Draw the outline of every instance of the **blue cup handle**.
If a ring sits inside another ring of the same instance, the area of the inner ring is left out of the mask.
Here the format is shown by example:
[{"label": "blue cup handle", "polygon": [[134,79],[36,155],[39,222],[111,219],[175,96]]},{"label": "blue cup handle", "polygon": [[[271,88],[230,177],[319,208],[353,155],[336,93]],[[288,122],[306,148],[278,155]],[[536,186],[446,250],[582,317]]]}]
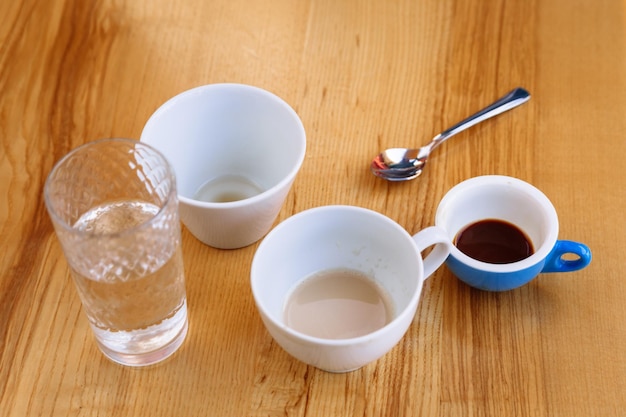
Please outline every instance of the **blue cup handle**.
[{"label": "blue cup handle", "polygon": [[[569,272],[579,270],[585,268],[591,261],[592,257],[590,249],[584,244],[577,242],[565,240],[557,240],[556,244],[548,256],[541,272],[543,273],[554,272]],[[564,259],[563,257],[568,254],[572,254],[578,257],[577,259]]]}]

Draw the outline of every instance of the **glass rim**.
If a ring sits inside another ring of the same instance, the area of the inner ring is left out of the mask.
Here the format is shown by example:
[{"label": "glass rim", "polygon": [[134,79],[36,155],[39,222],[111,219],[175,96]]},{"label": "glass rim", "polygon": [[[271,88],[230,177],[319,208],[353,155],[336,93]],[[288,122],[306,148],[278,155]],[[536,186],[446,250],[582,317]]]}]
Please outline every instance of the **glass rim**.
[{"label": "glass rim", "polygon": [[[127,138],[117,138],[103,138],[84,143],[72,149],[54,164],[47,177],[43,187],[44,202],[49,215],[52,219],[54,224],[60,225],[65,230],[73,234],[90,238],[118,238],[127,235],[132,234],[147,228],[161,217],[173,199],[177,199],[176,182],[176,177],[172,166],[164,155],[154,147],[138,140]],[[126,229],[120,231],[104,233],[94,233],[90,231],[81,230],[74,227],[62,218],[52,204],[49,190],[54,176],[65,163],[72,157],[86,149],[103,143],[123,143],[146,148],[157,156],[163,163],[172,180],[167,194],[162,204],[160,204],[159,209],[155,214],[145,221]]]}]

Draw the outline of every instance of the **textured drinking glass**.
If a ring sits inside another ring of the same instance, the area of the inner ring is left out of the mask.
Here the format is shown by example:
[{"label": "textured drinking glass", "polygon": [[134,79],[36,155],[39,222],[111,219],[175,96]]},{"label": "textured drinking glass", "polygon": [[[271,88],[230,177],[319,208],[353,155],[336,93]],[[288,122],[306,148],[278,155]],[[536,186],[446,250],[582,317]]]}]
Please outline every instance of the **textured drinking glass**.
[{"label": "textured drinking glass", "polygon": [[130,139],[105,139],[86,144],[70,152],[52,170],[46,182],[44,191],[46,205],[72,274],[84,309],[100,349],[110,359],[123,365],[142,366],[159,362],[174,353],[185,339],[188,326],[185,285],[175,176],[171,167],[160,153],[148,145]]}]

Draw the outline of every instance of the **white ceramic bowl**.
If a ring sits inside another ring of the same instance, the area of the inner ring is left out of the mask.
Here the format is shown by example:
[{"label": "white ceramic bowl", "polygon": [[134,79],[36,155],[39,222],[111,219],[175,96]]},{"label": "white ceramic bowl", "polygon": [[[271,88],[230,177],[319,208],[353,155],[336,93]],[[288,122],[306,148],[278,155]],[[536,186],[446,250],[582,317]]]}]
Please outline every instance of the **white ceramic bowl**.
[{"label": "white ceramic bowl", "polygon": [[[211,84],[188,90],[168,100],[150,117],[141,134],[141,140],[153,146],[164,154],[174,168],[177,179],[181,220],[195,237],[210,246],[228,249],[246,246],[258,240],[268,232],[277,216],[304,160],[306,144],[306,137],[303,125],[295,111],[284,101],[272,93],[256,87],[238,84]],[[259,189],[259,193],[237,201],[202,201],[195,195],[206,183],[221,181],[221,187],[229,187],[226,178],[242,179],[245,183]]]}]

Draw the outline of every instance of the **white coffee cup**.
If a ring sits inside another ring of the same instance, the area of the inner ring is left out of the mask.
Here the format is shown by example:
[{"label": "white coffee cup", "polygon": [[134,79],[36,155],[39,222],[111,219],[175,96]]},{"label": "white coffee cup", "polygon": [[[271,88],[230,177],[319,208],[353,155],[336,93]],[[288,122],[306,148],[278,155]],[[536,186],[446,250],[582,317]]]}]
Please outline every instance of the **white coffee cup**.
[{"label": "white coffee cup", "polygon": [[[279,224],[266,236],[257,249],[251,268],[251,288],[258,310],[267,329],[281,347],[295,358],[326,371],[345,372],[357,369],[377,359],[392,349],[405,334],[414,318],[424,281],[445,261],[453,246],[442,229],[433,226],[425,229],[412,236],[398,224],[384,215],[367,209],[350,206],[323,206],[298,213]],[[379,329],[359,337],[340,339],[329,339],[310,336],[287,326],[284,315],[284,307],[292,289],[312,274],[338,268],[346,268],[361,272],[369,277],[387,293],[393,305],[394,313],[390,322]],[[433,244],[433,249],[423,261],[421,251]]]},{"label": "white coffee cup", "polygon": [[211,84],[188,90],[168,100],[150,117],[141,134],[141,140],[153,146],[164,154],[174,168],[177,179],[181,220],[193,235],[207,245],[225,249],[239,248],[254,243],[269,231],[280,210],[304,159],[306,144],[306,137],[303,125],[295,111],[284,101],[272,93],[256,87],[239,84]]}]

